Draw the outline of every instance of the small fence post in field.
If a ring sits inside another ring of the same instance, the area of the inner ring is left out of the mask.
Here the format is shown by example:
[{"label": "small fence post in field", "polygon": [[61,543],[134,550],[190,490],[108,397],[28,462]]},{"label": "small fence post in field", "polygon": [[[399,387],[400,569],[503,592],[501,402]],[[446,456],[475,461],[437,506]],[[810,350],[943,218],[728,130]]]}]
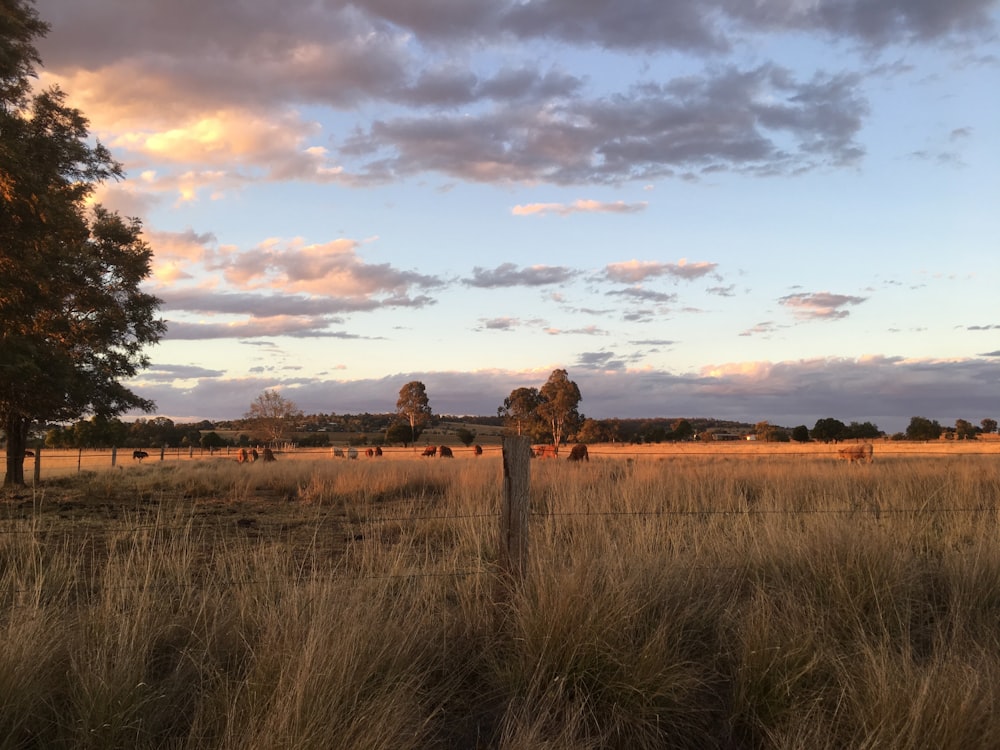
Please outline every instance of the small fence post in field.
[{"label": "small fence post in field", "polygon": [[530,504],[530,440],[524,436],[504,437],[502,445],[504,474],[499,553],[501,572],[517,584],[522,580],[527,568],[528,552],[528,528]]},{"label": "small fence post in field", "polygon": [[112,447],[111,452],[111,466],[113,469],[116,465],[117,459],[117,447]]},{"label": "small fence post in field", "polygon": [[82,460],[82,447],[78,449],[78,465],[77,463],[78,474],[79,474],[81,470]]},{"label": "small fence post in field", "polygon": [[165,442],[161,447],[160,452],[160,462],[164,461],[165,455],[165,451],[167,446]]},{"label": "small fence post in field", "polygon": [[33,469],[33,483],[37,485],[40,481],[41,450],[41,447],[35,449]]}]

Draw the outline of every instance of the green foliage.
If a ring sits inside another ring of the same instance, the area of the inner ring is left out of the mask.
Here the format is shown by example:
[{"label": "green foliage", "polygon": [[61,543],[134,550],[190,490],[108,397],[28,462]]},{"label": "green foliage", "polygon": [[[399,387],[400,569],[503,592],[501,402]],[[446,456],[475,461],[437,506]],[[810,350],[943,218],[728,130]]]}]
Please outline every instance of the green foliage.
[{"label": "green foliage", "polygon": [[923,417],[915,416],[911,420],[905,432],[906,439],[922,441],[939,439],[942,433],[942,426],[935,420],[931,420]]},{"label": "green foliage", "polygon": [[475,432],[463,427],[456,430],[456,436],[463,445],[467,447],[471,446],[477,436]]},{"label": "green foliage", "polygon": [[8,436],[6,484],[23,484],[22,454],[30,425],[36,421],[68,421],[89,413],[106,419],[130,409],[152,410],[153,404],[121,384],[149,364],[143,349],[158,341],[166,326],[156,316],[159,301],[140,288],[150,273],[151,250],[141,237],[141,223],[87,203],[97,183],[122,176],[122,168],[101,144],[92,144],[85,116],[65,104],[65,95],[55,87],[31,94],[30,83],[38,58],[33,41],[48,30],[25,1],[7,0],[0,18],[0,201],[0,425]]},{"label": "green foliage", "polygon": [[551,433],[553,445],[560,445],[564,437],[574,434],[584,419],[577,409],[582,397],[577,384],[569,379],[567,371],[563,369],[557,369],[552,372],[549,378],[539,391],[540,401],[536,411],[540,418],[545,421]]},{"label": "green foliage", "polygon": [[201,434],[199,444],[201,448],[211,449],[225,447],[230,443],[213,431]]},{"label": "green foliage", "polygon": [[817,420],[812,432],[812,439],[824,442],[829,442],[845,438],[847,428],[845,424],[839,420],[832,418],[825,418]]},{"label": "green foliage", "polygon": [[800,425],[795,427],[794,427],[791,433],[791,440],[802,443],[809,442],[810,438],[808,428],[804,425]]},{"label": "green foliage", "polygon": [[527,387],[521,387],[513,390],[496,412],[502,418],[508,431],[513,434],[534,436],[541,426],[537,410],[541,402],[541,397],[537,388]]},{"label": "green foliage", "polygon": [[415,442],[418,435],[418,429],[426,425],[431,419],[432,413],[425,385],[419,381],[411,381],[403,386],[400,390],[397,402],[397,413],[406,417],[410,426],[411,435],[410,436],[411,442]]},{"label": "green foliage", "polygon": [[388,444],[402,444],[405,448],[418,439],[422,433],[422,429],[418,427],[412,429],[407,422],[397,421],[389,426],[385,433],[384,441]]}]

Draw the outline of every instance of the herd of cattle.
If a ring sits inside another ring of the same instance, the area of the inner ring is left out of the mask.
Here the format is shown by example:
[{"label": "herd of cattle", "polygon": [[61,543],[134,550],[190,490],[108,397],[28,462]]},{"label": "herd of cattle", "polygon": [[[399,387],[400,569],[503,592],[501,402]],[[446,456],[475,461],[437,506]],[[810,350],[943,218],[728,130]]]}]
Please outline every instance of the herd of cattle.
[{"label": "herd of cattle", "polygon": [[[848,462],[873,463],[873,447],[869,442],[838,449],[837,458]],[[266,462],[276,461],[273,451],[269,448],[263,448],[261,453],[255,448],[240,448],[237,457],[238,464],[252,463],[260,459]],[[531,448],[531,458],[558,458],[558,447],[553,445],[536,445]],[[420,456],[427,457],[439,456],[443,458],[454,458],[454,452],[449,446],[426,446]],[[576,444],[571,448],[568,461],[589,461],[588,447],[584,444]],[[333,455],[340,458],[357,459],[360,453],[354,446],[345,450],[336,446],[333,450]],[[375,447],[364,450],[368,458],[383,456],[382,447]],[[132,459],[141,461],[149,456],[148,452],[141,450],[134,450]],[[477,457],[483,454],[481,445],[475,445],[472,450]],[[33,455],[31,451],[25,451],[26,455]]]}]

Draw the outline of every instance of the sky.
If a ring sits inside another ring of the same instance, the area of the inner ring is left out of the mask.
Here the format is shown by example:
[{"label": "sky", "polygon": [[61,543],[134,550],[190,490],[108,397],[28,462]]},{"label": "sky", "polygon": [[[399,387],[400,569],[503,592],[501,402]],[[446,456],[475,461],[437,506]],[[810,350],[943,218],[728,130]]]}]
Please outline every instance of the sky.
[{"label": "sky", "polygon": [[168,331],[131,387],[175,421],[240,418],[261,391],[275,389],[307,413],[391,412],[406,381],[423,381],[435,414],[493,414],[513,388],[542,385],[554,369],[565,369],[582,390],[581,412],[593,418],[704,417],[810,427],[820,418],[873,422],[888,433],[903,430],[914,415],[940,421],[1000,419],[1000,5],[998,0],[592,0],[129,0],[36,0],[36,10],[52,29],[40,43],[40,85],[59,85],[127,171],[126,180],[99,188],[95,200],[141,222],[155,258],[148,290],[160,297]]}]

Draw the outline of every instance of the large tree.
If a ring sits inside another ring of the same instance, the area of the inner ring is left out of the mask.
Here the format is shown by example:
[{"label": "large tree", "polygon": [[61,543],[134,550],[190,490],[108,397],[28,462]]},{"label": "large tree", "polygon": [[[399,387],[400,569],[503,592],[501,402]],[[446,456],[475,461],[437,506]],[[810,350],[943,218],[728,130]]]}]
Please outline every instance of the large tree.
[{"label": "large tree", "polygon": [[276,390],[265,390],[252,403],[244,417],[251,422],[252,428],[261,437],[266,441],[272,443],[279,443],[289,438],[295,427],[296,421],[302,418],[302,413],[293,401],[282,396]]},{"label": "large tree", "polygon": [[513,390],[497,411],[498,416],[502,417],[508,430],[520,436],[525,433],[532,435],[536,432],[535,427],[539,420],[537,409],[541,402],[541,397],[538,388],[520,387]]},{"label": "large tree", "polygon": [[99,182],[123,176],[122,168],[102,145],[91,143],[86,117],[65,103],[65,96],[57,87],[34,92],[31,85],[39,59],[33,42],[48,30],[27,0],[0,0],[0,425],[7,438],[5,485],[24,484],[23,458],[30,427],[36,421],[68,421],[89,413],[106,419],[132,409],[152,410],[154,405],[122,384],[149,364],[144,349],[159,340],[166,327],[156,316],[159,301],[140,288],[149,275],[152,252],[141,236],[141,224],[96,206],[89,210],[88,201]]},{"label": "large tree", "polygon": [[409,423],[411,432],[411,443],[416,441],[417,428],[422,426],[430,420],[432,413],[425,385],[419,381],[411,381],[403,386],[400,390],[397,402],[397,412],[406,417]]},{"label": "large tree", "polygon": [[567,371],[563,369],[557,369],[552,372],[549,378],[539,391],[541,401],[537,408],[538,415],[545,420],[550,429],[554,445],[558,447],[564,437],[574,432],[582,424],[583,418],[577,409],[582,397],[577,384],[569,379]]}]

